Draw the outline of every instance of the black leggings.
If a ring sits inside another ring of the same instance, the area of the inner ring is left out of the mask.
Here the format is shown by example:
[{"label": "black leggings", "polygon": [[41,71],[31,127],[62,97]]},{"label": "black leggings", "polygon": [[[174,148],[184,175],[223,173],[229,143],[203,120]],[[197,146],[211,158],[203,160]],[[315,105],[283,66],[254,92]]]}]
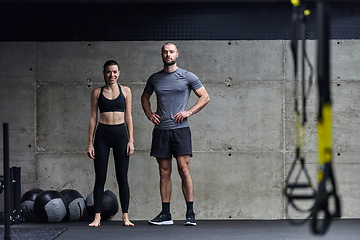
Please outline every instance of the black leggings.
[{"label": "black leggings", "polygon": [[116,176],[119,188],[120,201],[122,210],[123,213],[127,213],[129,205],[129,196],[130,194],[127,176],[129,161],[129,156],[126,155],[128,139],[127,131],[125,124],[115,125],[107,125],[99,123],[95,135],[94,147],[95,155],[94,163],[95,173],[94,201],[95,213],[101,213],[102,204],[104,193],[104,187],[106,180],[108,160],[111,147],[113,150]]}]

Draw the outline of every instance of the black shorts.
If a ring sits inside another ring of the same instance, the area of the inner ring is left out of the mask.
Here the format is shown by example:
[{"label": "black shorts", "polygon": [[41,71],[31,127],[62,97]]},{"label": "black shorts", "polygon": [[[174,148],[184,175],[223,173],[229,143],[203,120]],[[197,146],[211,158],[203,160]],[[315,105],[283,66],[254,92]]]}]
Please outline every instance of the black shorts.
[{"label": "black shorts", "polygon": [[151,151],[150,155],[155,157],[166,158],[178,157],[179,156],[188,155],[192,156],[192,151],[191,134],[189,126],[184,128],[165,130],[160,130],[155,128],[153,131],[153,135],[152,142]]}]

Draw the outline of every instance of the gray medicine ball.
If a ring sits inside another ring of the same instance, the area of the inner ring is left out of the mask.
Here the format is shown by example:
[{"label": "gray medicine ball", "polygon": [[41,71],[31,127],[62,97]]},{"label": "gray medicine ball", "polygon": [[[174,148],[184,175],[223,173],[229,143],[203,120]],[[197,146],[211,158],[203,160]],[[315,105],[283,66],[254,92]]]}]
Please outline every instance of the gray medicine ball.
[{"label": "gray medicine ball", "polygon": [[39,220],[38,219],[34,213],[34,204],[36,197],[44,190],[40,189],[32,189],[23,194],[23,195],[21,198],[21,214],[25,221],[35,222]]},{"label": "gray medicine ball", "polygon": [[79,220],[83,217],[85,210],[85,201],[81,194],[78,191],[70,189],[65,189],[60,192],[63,196],[66,201],[68,211],[64,219],[64,221],[75,221]]},{"label": "gray medicine ball", "polygon": [[[116,195],[112,192],[110,190],[104,189],[104,195],[102,204],[101,215],[101,220],[104,221],[111,219],[118,211],[118,203]],[[86,212],[88,216],[92,219],[94,219],[95,215],[94,203],[94,199],[93,192],[92,192],[87,196],[86,201]]]},{"label": "gray medicine ball", "polygon": [[39,218],[40,221],[45,222],[60,222],[63,220],[67,213],[67,209],[66,202],[64,198],[60,192],[52,190],[48,190],[41,192],[36,198],[34,204],[34,211],[35,215]]}]

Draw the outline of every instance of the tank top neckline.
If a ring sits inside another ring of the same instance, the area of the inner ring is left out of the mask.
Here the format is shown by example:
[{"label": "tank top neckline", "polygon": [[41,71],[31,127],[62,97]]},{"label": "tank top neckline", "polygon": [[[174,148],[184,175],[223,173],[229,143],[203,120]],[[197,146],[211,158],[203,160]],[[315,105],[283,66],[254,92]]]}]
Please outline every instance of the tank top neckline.
[{"label": "tank top neckline", "polygon": [[116,98],[112,99],[108,99],[103,93],[103,91],[104,87],[101,88],[101,93],[100,93],[105,99],[109,101],[113,101],[118,99],[122,93],[120,85],[118,85],[119,90],[119,94]]}]

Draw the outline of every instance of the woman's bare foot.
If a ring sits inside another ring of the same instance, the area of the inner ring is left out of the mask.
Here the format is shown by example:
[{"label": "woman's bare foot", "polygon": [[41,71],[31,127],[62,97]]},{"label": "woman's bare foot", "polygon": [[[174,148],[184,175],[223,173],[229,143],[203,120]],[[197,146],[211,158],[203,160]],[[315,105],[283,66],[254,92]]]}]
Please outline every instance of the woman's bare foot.
[{"label": "woman's bare foot", "polygon": [[100,222],[101,218],[100,213],[96,213],[95,216],[95,217],[92,223],[89,224],[89,227],[96,227],[100,226]]},{"label": "woman's bare foot", "polygon": [[123,220],[123,225],[126,226],[133,226],[135,225],[131,222],[130,221],[128,215],[128,213],[123,213],[123,218],[122,216]]}]

